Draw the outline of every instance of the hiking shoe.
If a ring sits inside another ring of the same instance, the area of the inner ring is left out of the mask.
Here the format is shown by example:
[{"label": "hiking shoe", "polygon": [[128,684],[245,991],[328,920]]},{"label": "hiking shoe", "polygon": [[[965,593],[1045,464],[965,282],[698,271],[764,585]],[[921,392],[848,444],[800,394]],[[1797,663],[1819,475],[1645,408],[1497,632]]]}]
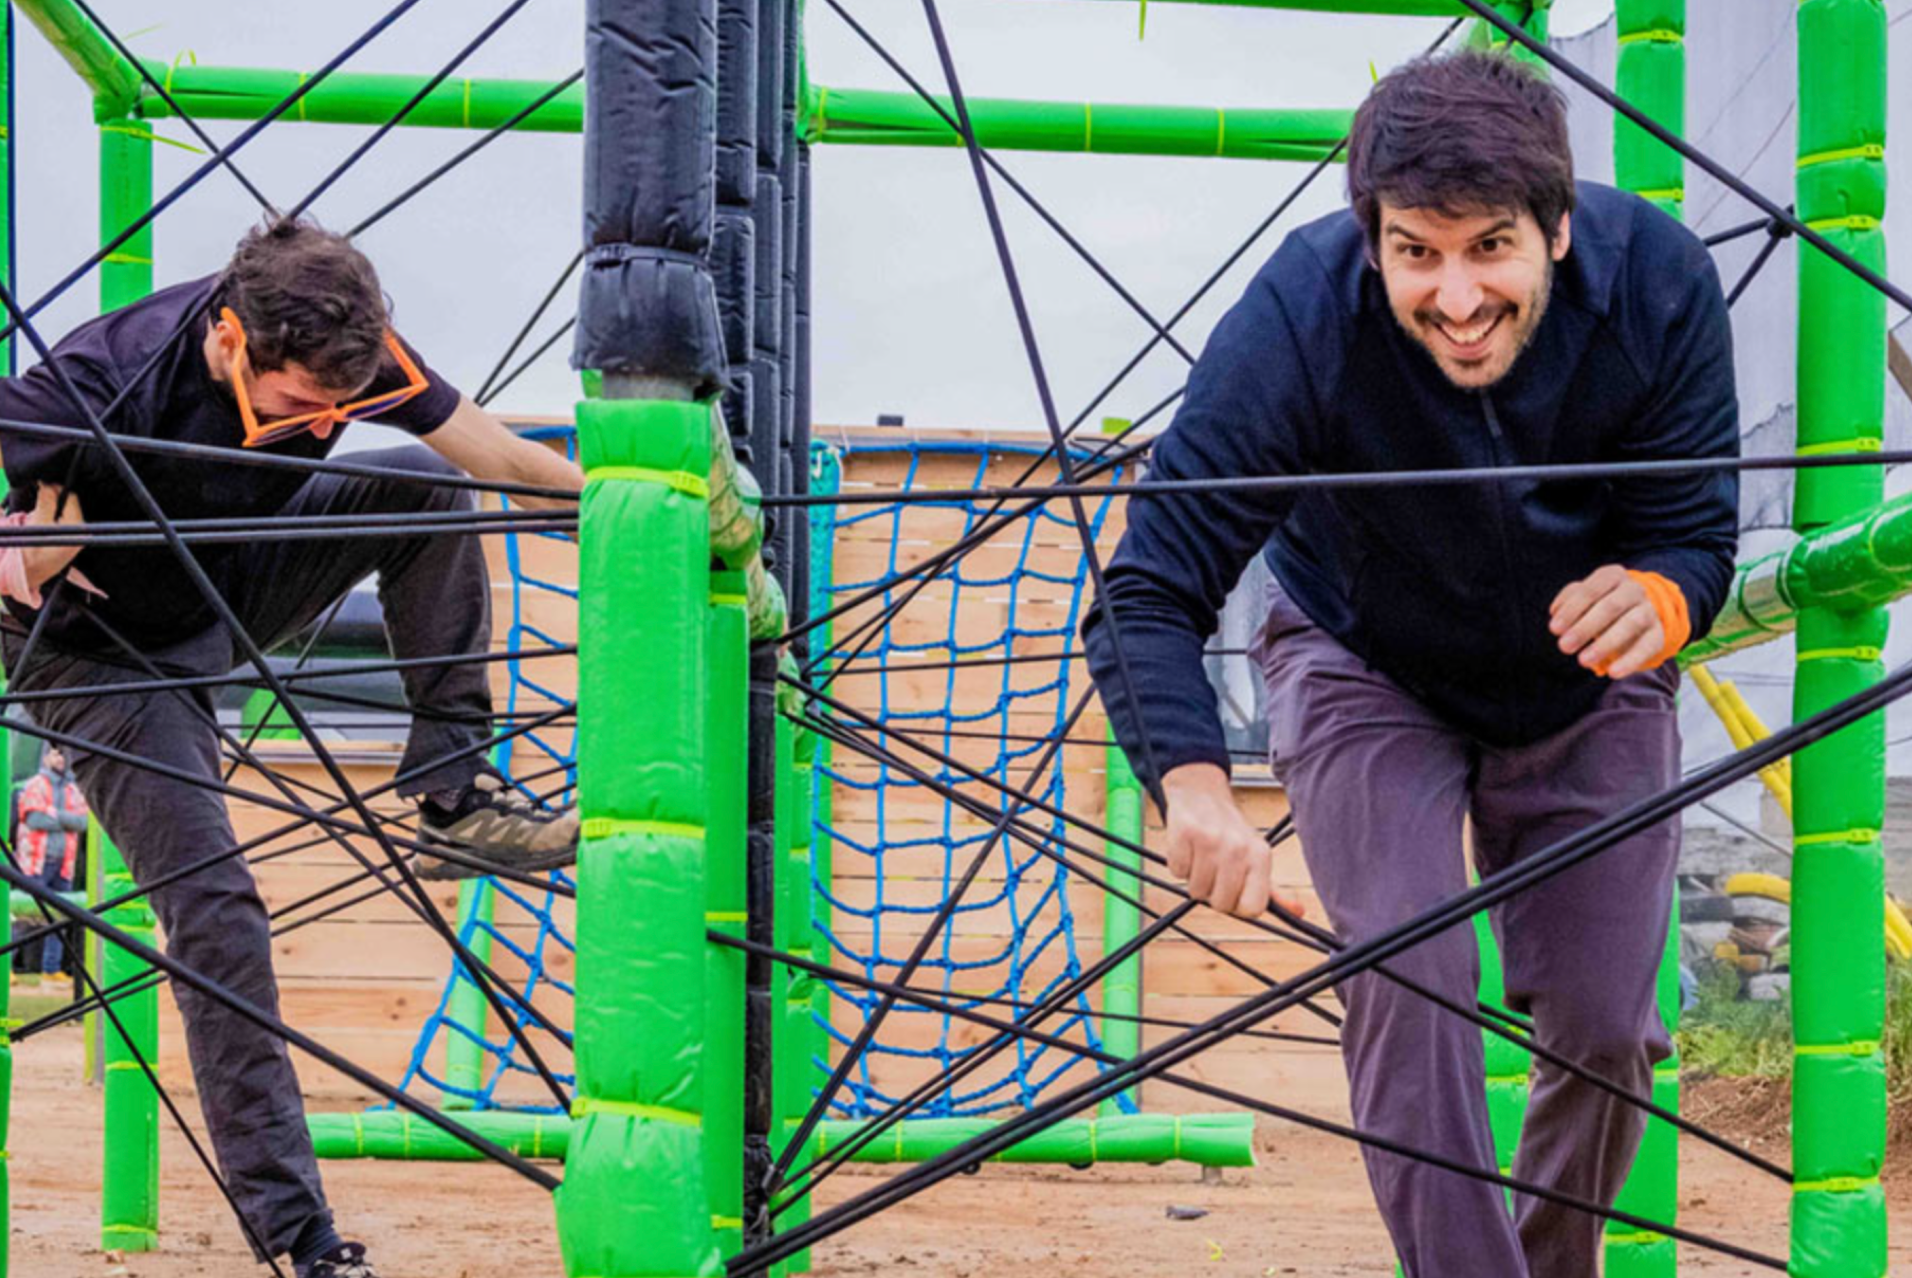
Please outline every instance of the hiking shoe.
[{"label": "hiking shoe", "polygon": [[[537,807],[498,773],[489,770],[479,773],[464,790],[427,795],[419,804],[419,843],[449,847],[496,868],[526,872],[548,871],[576,863],[580,823],[574,806],[555,811]],[[491,871],[487,868],[434,859],[418,871],[421,879],[444,880],[478,877]]]},{"label": "hiking shoe", "polygon": [[366,1248],[358,1242],[345,1242],[306,1266],[298,1269],[298,1278],[378,1278],[378,1273],[366,1257]]}]

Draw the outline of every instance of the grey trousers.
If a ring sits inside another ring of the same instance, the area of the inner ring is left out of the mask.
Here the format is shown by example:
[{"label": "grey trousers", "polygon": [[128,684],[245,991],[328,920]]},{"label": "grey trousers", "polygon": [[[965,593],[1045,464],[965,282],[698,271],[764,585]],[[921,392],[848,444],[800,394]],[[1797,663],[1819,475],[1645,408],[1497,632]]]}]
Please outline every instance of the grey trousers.
[{"label": "grey trousers", "polygon": [[[226,596],[252,636],[268,648],[306,627],[358,581],[375,572],[388,636],[396,658],[485,652],[489,644],[489,577],[481,546],[473,535],[276,541],[264,538],[241,549]],[[283,1255],[309,1230],[323,1230],[331,1221],[305,1121],[301,1092],[284,1043],[210,997],[174,982],[201,1107],[217,1161],[247,1221],[270,1252]],[[236,845],[223,795],[76,747],[66,751],[88,801],[140,884]],[[156,890],[151,897],[171,956],[275,1017],[278,1004],[268,915],[245,859],[236,856]],[[211,691],[197,689],[31,702],[32,719],[45,727],[217,783],[222,775]],[[463,721],[414,718],[402,771],[486,738],[491,701],[484,666],[463,665],[405,672],[405,693],[414,709],[449,714]],[[319,474],[304,484],[285,513],[294,515],[463,510],[474,505],[469,491]],[[4,649],[12,689],[32,691],[150,680],[153,676],[122,652],[94,655],[39,647],[20,670],[21,639],[9,633]],[[229,634],[215,629],[143,656],[166,675],[225,673],[238,662]],[[351,460],[402,469],[456,473],[427,449],[415,447],[355,454]],[[401,791],[413,794],[465,784],[483,763],[475,756],[434,769]]]},{"label": "grey trousers", "polygon": [[[1581,828],[1678,780],[1677,673],[1671,665],[1613,683],[1596,709],[1559,733],[1527,746],[1497,750],[1464,736],[1320,629],[1278,588],[1254,652],[1267,684],[1272,768],[1289,792],[1309,872],[1335,931],[1348,943],[1366,939],[1466,889],[1462,822],[1471,817],[1477,871],[1488,878]],[[1493,913],[1510,1008],[1533,1017],[1541,1043],[1637,1095],[1650,1095],[1653,1066],[1673,1050],[1655,1005],[1655,980],[1667,933],[1678,847],[1678,822],[1670,820],[1514,897]],[[1357,1126],[1489,1171],[1497,1166],[1486,1106],[1482,1030],[1371,972],[1338,987],[1346,1014],[1341,1038]],[[1519,1194],[1510,1218],[1501,1188],[1387,1153],[1363,1149],[1371,1187],[1409,1278],[1596,1278],[1601,1219]],[[1512,1172],[1517,1177],[1610,1205],[1625,1179],[1645,1125],[1640,1110],[1537,1060],[1527,1118]],[[1479,959],[1473,930],[1459,925],[1388,961],[1388,967],[1467,1006],[1478,998]]]}]

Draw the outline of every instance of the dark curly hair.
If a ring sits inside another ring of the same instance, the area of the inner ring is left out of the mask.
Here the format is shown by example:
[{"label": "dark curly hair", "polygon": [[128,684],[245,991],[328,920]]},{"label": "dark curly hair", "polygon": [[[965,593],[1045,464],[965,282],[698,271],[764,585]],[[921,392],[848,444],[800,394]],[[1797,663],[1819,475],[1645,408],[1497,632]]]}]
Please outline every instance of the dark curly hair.
[{"label": "dark curly hair", "polygon": [[307,220],[272,219],[248,231],[222,274],[211,302],[215,321],[222,307],[230,307],[245,328],[249,362],[256,371],[274,371],[296,362],[328,389],[351,391],[370,383],[381,365],[390,310],[373,265],[345,236],[330,232]]},{"label": "dark curly hair", "polygon": [[1575,192],[1564,95],[1533,69],[1505,54],[1470,50],[1411,61],[1380,79],[1356,113],[1349,140],[1347,176],[1349,200],[1373,250],[1378,246],[1380,203],[1452,214],[1490,210],[1530,211],[1551,244],[1562,216],[1574,208]]}]

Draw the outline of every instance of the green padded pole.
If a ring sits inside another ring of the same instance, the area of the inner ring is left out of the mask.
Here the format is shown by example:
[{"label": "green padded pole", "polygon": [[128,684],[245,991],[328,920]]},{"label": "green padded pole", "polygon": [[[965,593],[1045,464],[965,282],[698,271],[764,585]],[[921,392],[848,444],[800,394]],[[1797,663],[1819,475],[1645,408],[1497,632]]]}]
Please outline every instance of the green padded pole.
[{"label": "green padded pole", "polygon": [[[1161,1163],[1180,1161],[1200,1166],[1237,1167],[1253,1166],[1253,1114],[1233,1112],[1187,1115],[1145,1114],[1063,1120],[992,1157],[990,1161],[1084,1166],[1096,1163]],[[852,1162],[907,1163],[929,1160],[999,1125],[990,1119],[925,1119],[900,1122],[854,1154]],[[855,1121],[828,1121],[819,1126],[822,1153],[857,1136],[868,1124]]]},{"label": "green padded pole", "polygon": [[[1498,1169],[1505,1174],[1511,1171],[1530,1096],[1530,1054],[1505,1038],[1483,1032],[1488,1110]],[[1486,915],[1475,915],[1474,923],[1481,959],[1480,1001],[1494,1008],[1505,1009],[1504,972],[1501,956]]]},{"label": "green padded pole", "polygon": [[587,477],[581,505],[577,774],[582,831],[577,872],[576,1127],[557,1206],[561,1249],[570,1278],[695,1278],[720,1272],[721,1260],[710,1226],[709,1179],[705,1171],[706,864],[708,710],[705,693],[710,602],[710,405],[692,400],[587,400],[578,405],[579,456]]},{"label": "green padded pole", "polygon": [[[1317,161],[1333,152],[1350,127],[1351,110],[1259,110],[974,98],[966,101],[979,143],[990,149]],[[946,118],[916,94],[813,86],[799,124],[806,140],[813,143],[934,147],[959,147],[962,141]],[[947,100],[939,99],[950,118],[955,114]]]},{"label": "green padded pole", "polygon": [[[1137,901],[1145,890],[1139,876],[1141,856],[1134,848],[1143,842],[1143,791],[1140,783],[1111,729],[1105,755],[1105,827],[1114,838],[1105,844],[1108,886]],[[1104,1015],[1100,1030],[1105,1052],[1122,1058],[1132,1058],[1140,1049],[1140,1027],[1142,966],[1140,953],[1126,959],[1108,973],[1101,986]],[[1103,953],[1112,952],[1133,941],[1141,929],[1139,906],[1110,892],[1104,898]],[[1105,1119],[1122,1113],[1118,1097],[1110,1097],[1098,1109]],[[1118,1095],[1139,1104],[1139,1089],[1131,1088]]]},{"label": "green padded pole", "polygon": [[[309,1113],[306,1118],[317,1158],[328,1160],[366,1159],[431,1162],[482,1162],[487,1155],[409,1111],[377,1110],[350,1113]],[[574,1124],[568,1116],[499,1110],[459,1113],[457,1123],[525,1158],[561,1160],[566,1156]]]},{"label": "green padded pole", "polygon": [[[136,1060],[135,1052],[157,1067],[158,990],[154,988],[126,997],[115,1008],[133,1042],[129,1044],[109,1023],[102,1024],[105,1156],[102,1189],[102,1247],[130,1252],[152,1250],[158,1242],[158,1102],[155,1090]],[[132,120],[108,121],[100,126],[100,234],[105,241],[149,210],[152,199],[152,141],[148,127]],[[113,310],[145,297],[153,288],[153,235],[149,225],[105,259],[100,268],[101,311]],[[94,824],[100,889],[108,898],[133,889],[133,879],[109,837]],[[133,981],[151,969],[118,947],[104,946],[98,973],[103,987]],[[153,941],[154,915],[143,897],[107,912],[107,918],[146,942]]]},{"label": "green padded pole", "polygon": [[[813,799],[819,740],[815,732],[799,727],[794,732],[788,817],[793,843],[788,867],[794,924],[790,940],[793,953],[814,955],[821,939],[815,925],[815,892],[813,871],[814,827]],[[790,1108],[786,1125],[796,1127],[812,1102],[817,1061],[827,1059],[829,1038],[813,1012],[822,980],[813,974],[792,969],[787,1022],[793,1048],[788,1059]],[[806,1249],[791,1260],[791,1273],[807,1273],[813,1268],[811,1252]],[[789,1212],[793,1224],[808,1220],[812,1207],[807,1199]],[[811,1157],[820,1152],[821,1137],[813,1135],[806,1149]]]},{"label": "green padded pole", "polygon": [[[1677,136],[1684,134],[1686,0],[1618,0],[1616,10],[1618,53],[1616,88],[1620,95]],[[1684,213],[1684,158],[1616,112],[1614,142],[1615,185],[1649,200],[1676,219]]]},{"label": "green padded pole", "polygon": [[[1618,58],[1615,86],[1619,94],[1676,135],[1684,136],[1686,0],[1618,0],[1616,11]],[[1624,117],[1615,114],[1614,162],[1616,186],[1645,198],[1674,218],[1684,217],[1684,158]],[[1676,1223],[1678,1210],[1678,1131],[1658,1118],[1649,1118],[1632,1168],[1615,1203],[1621,1209],[1649,1220]],[[1608,1278],[1670,1278],[1677,1270],[1677,1244],[1663,1235],[1608,1221],[1605,1231],[1605,1272]],[[1680,1006],[1677,889],[1656,989],[1660,1013],[1669,1031],[1678,1024]],[[1678,1060],[1675,1056],[1655,1067],[1652,1099],[1663,1108],[1677,1112],[1680,1093]]]},{"label": "green padded pole", "polygon": [[[138,1058],[156,1066],[158,1055],[158,992],[156,988],[128,995],[114,1003],[115,1014],[127,1037],[109,1020],[105,1028],[104,1067],[104,1159],[102,1181],[101,1246],[105,1250],[142,1253],[158,1246],[159,1107],[157,1094]],[[103,889],[110,897],[133,890],[136,885],[116,846],[97,822],[90,822],[91,852],[101,860]],[[104,917],[145,944],[155,944],[155,916],[143,896],[106,911]],[[151,971],[149,966],[118,946],[106,947],[101,981],[104,987],[135,983]]]},{"label": "green padded pole", "polygon": [[[1887,1272],[1886,1210],[1879,1174],[1884,1154],[1886,1096],[1882,1039],[1885,998],[1883,919],[1884,715],[1876,714],[1795,755],[1792,988],[1795,1040],[1791,1273],[1800,1278],[1872,1278]],[[1803,0],[1797,14],[1799,64],[1796,201],[1800,218],[1875,271],[1885,270],[1886,13],[1879,0]],[[1876,451],[1882,440],[1886,359],[1885,300],[1821,254],[1804,247],[1799,251],[1798,452]],[[1883,608],[1811,608],[1798,614],[1794,718],[1800,720],[1878,681],[1889,618]],[[1883,484],[1881,468],[1853,466],[1797,473],[1794,526],[1805,532],[1879,505]]]},{"label": "green padded pole", "polygon": [[[741,939],[747,931],[746,833],[747,797],[746,750],[748,707],[748,619],[745,574],[729,570],[712,574],[709,616],[707,707],[709,712],[708,910],[706,920],[710,930]],[[729,1258],[742,1246],[745,1064],[743,1057],[746,958],[741,951],[708,944],[706,957],[709,983],[706,1136],[712,1225],[720,1252]]]},{"label": "green padded pole", "polygon": [[[153,187],[151,130],[141,122],[123,118],[100,124],[100,234],[103,242],[112,239],[151,208]],[[112,311],[147,296],[153,289],[153,232],[150,223],[104,260],[99,269],[101,310]]]},{"label": "green padded pole", "polygon": [[[479,987],[461,971],[460,979],[454,985],[446,1011],[449,1021],[470,1031],[472,1036],[453,1031],[446,1035],[445,1081],[460,1091],[446,1093],[442,1107],[449,1111],[465,1111],[474,1108],[475,1100],[459,1092],[479,1092],[485,1086],[486,1054],[482,1041],[488,1022],[489,1005]],[[459,886],[456,930],[479,962],[490,964],[493,945],[491,929],[495,907],[495,891],[491,880],[480,878],[463,881]]]}]

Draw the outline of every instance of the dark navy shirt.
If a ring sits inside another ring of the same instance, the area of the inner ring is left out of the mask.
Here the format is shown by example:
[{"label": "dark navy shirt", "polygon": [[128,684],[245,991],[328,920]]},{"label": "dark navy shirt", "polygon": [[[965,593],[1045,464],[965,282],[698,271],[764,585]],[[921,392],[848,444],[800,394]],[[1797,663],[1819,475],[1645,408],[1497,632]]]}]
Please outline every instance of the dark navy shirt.
[{"label": "dark navy shirt", "polygon": [[[95,412],[103,412],[129,383],[132,391],[104,422],[113,434],[236,448],[244,443],[243,425],[230,389],[212,379],[204,357],[205,309],[217,277],[208,277],[168,288],[75,328],[52,349],[54,358]],[[0,459],[8,479],[8,510],[32,509],[37,483],[71,484],[88,522],[145,521],[146,514],[98,447],[78,441],[31,437],[5,429],[6,420],[85,427],[83,415],[44,363],[16,378],[0,379]],[[74,563],[107,597],[88,601],[117,632],[138,643],[156,646],[198,634],[215,618],[168,546],[87,547]],[[301,472],[131,451],[126,457],[171,519],[268,516],[280,512],[309,476]],[[413,354],[430,387],[379,420],[419,436],[446,423],[461,399],[458,390],[432,372]],[[100,650],[109,643],[73,604],[78,591],[68,588],[46,625],[46,639],[79,648]],[[311,459],[327,456],[338,444],[349,424],[322,440],[309,431],[256,450]],[[193,551],[216,583],[221,583],[235,553],[233,544],[201,543]],[[363,397],[402,387],[406,379],[390,358]],[[33,612],[10,602],[9,611],[30,626]],[[132,377],[159,351],[158,364],[136,383]]]},{"label": "dark navy shirt", "polygon": [[[1607,187],[1580,184],[1569,253],[1556,269],[1546,314],[1507,376],[1484,392],[1458,389],[1396,321],[1354,215],[1344,210],[1291,233],[1218,326],[1191,375],[1183,408],[1153,447],[1151,470],[1128,507],[1128,529],[1106,572],[1106,591],[1083,625],[1090,666],[1121,742],[1144,775],[1201,760],[1228,767],[1226,745],[1200,655],[1226,597],[1257,550],[1294,601],[1318,624],[1465,734],[1492,745],[1528,744],[1569,724],[1595,706],[1605,682],[1560,651],[1548,628],[1550,603],[1561,588],[1609,562],[1664,574],[1686,595],[1696,639],[1707,631],[1730,582],[1737,537],[1737,478],[1730,473],[1307,492],[1148,493],[1149,483],[1244,476],[1736,456],[1739,443],[1729,321],[1713,263],[1698,238],[1644,201]],[[1131,704],[1114,657],[1113,612],[1140,705]]]}]

